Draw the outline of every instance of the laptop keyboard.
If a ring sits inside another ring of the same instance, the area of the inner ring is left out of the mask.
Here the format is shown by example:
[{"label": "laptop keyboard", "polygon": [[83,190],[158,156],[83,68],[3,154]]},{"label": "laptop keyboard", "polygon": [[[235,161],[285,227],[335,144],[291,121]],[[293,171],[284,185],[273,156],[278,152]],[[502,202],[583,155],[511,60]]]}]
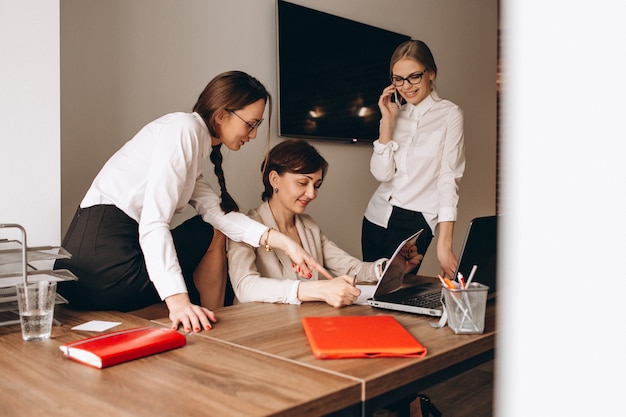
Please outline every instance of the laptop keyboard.
[{"label": "laptop keyboard", "polygon": [[415,295],[407,298],[401,301],[401,304],[434,309],[438,309],[442,307],[441,300],[441,292],[434,292],[432,293]]}]

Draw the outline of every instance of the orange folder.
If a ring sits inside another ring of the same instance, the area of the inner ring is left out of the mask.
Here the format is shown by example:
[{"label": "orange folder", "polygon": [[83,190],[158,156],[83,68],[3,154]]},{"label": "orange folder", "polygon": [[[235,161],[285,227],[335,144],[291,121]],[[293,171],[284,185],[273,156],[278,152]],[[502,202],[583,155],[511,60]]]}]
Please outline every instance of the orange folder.
[{"label": "orange folder", "polygon": [[154,327],[141,327],[107,333],[68,343],[59,347],[65,356],[84,364],[97,368],[103,368],[183,346],[186,344],[186,337],[174,330]]},{"label": "orange folder", "polygon": [[397,321],[393,316],[340,316],[318,317],[306,317],[302,319],[302,324],[312,351],[316,358],[321,359],[354,358],[407,357],[419,358],[426,355],[427,349]]}]

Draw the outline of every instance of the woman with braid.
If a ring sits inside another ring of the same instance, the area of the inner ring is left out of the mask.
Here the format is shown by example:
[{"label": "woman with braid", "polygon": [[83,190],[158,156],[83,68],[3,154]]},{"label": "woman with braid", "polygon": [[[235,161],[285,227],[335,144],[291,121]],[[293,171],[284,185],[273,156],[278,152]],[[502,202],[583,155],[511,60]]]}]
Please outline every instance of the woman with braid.
[{"label": "woman with braid", "polygon": [[[257,247],[281,249],[291,259],[294,271],[304,278],[311,277],[313,269],[330,278],[326,271],[292,239],[238,212],[237,204],[228,193],[221,165],[221,145],[235,152],[255,137],[267,105],[270,120],[271,112],[271,96],[259,81],[243,72],[233,71],[220,74],[211,80],[200,95],[191,113],[180,112],[168,114],[149,123],[109,159],[96,177],[79,206],[62,244],[72,255],[71,259],[57,260],[55,269],[69,269],[78,277],[78,281],[59,283],[58,292],[69,300],[70,306],[82,309],[131,311],[165,300],[174,330],[181,325],[185,331],[209,330],[216,319],[212,309],[223,303],[226,274],[225,237]],[[208,155],[214,164],[221,190],[218,196],[203,178],[202,162]],[[172,230],[170,226],[174,214],[183,210],[189,203],[198,214]]]}]

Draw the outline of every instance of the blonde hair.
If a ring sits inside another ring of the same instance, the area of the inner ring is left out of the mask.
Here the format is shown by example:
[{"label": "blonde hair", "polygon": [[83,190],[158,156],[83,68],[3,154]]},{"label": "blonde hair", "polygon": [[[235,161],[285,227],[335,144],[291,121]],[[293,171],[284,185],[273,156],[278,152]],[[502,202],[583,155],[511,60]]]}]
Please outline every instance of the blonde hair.
[{"label": "blonde hair", "polygon": [[[399,61],[403,59],[411,59],[423,65],[425,69],[434,73],[436,79],[437,71],[437,66],[433,55],[430,49],[423,41],[417,40],[410,40],[404,42],[397,47],[392,55],[390,62],[390,76],[393,76],[393,66]],[[434,89],[434,81],[430,83]]]}]

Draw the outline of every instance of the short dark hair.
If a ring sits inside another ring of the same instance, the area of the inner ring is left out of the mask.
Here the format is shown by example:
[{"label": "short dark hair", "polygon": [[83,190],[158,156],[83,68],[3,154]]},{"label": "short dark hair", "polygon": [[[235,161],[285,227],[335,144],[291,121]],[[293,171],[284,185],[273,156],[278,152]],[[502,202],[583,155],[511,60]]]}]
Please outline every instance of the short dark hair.
[{"label": "short dark hair", "polygon": [[328,163],[318,152],[314,147],[307,142],[299,139],[288,139],[274,146],[269,152],[261,167],[264,189],[261,197],[263,201],[267,201],[273,193],[273,188],[270,183],[269,178],[270,172],[275,171],[280,175],[285,173],[308,174],[322,170],[322,180],[325,176],[328,169]]}]

